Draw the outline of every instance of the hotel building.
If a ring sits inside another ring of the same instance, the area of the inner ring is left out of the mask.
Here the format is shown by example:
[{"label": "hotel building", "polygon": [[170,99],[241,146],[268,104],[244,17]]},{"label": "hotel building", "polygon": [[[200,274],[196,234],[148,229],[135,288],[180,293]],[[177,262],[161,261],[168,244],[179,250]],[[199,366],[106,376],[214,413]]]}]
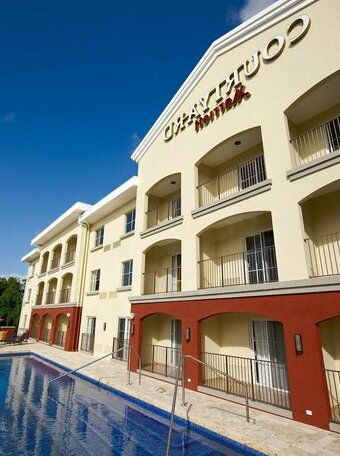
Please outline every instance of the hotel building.
[{"label": "hotel building", "polygon": [[[280,0],[213,43],[132,155],[138,166],[138,178],[133,178],[92,207],[78,203],[32,241],[36,249],[22,259],[30,264],[20,326],[29,327],[31,337],[60,346],[58,332],[64,333],[66,350],[82,349],[103,353],[128,339],[142,357],[142,369],[150,374],[171,380],[181,354],[193,356],[237,379],[247,383],[252,405],[318,427],[340,432],[340,66],[336,29],[340,9],[337,0]],[[237,400],[242,393],[233,380],[226,380],[191,360],[185,360],[185,387]],[[72,266],[66,263],[67,251],[76,251]],[[53,261],[65,254],[65,263],[56,269]],[[137,356],[132,356],[132,367],[137,370]],[[60,300],[50,302],[53,294]]]}]

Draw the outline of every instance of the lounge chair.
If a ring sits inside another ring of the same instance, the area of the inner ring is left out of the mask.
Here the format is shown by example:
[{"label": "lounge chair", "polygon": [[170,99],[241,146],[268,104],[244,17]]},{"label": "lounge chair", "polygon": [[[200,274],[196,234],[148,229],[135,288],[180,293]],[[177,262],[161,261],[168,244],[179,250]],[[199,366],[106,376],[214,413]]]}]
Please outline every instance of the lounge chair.
[{"label": "lounge chair", "polygon": [[9,345],[13,343],[17,337],[17,333],[16,332],[12,332],[8,331],[5,338],[2,341],[1,339],[0,345],[4,346]]},{"label": "lounge chair", "polygon": [[26,330],[21,336],[17,336],[12,343],[15,344],[21,344],[26,343],[28,342],[29,334]]}]

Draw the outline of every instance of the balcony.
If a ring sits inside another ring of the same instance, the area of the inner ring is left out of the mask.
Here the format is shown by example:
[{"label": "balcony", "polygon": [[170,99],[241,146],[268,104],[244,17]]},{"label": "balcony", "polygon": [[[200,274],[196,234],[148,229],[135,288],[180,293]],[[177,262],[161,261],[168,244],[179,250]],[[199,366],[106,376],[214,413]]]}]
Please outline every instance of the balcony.
[{"label": "balcony", "polygon": [[42,292],[41,294],[37,294],[35,304],[37,306],[42,304],[43,296]]},{"label": "balcony", "polygon": [[309,263],[310,277],[318,277],[335,275],[340,274],[340,232],[336,232],[305,239],[305,241]]},{"label": "balcony", "polygon": [[54,343],[54,345],[64,348],[65,348],[66,336],[67,332],[65,331],[57,330],[55,334]]},{"label": "balcony", "polygon": [[49,343],[51,330],[49,329],[42,329],[41,332],[40,341],[47,343]]},{"label": "balcony", "polygon": [[46,294],[46,304],[54,304],[55,302],[56,291],[51,291]]},{"label": "balcony", "polygon": [[182,197],[178,196],[174,198],[159,206],[152,209],[145,213],[147,221],[147,229],[159,225],[159,224],[169,222],[177,217],[181,216],[181,198]]},{"label": "balcony", "polygon": [[221,174],[197,186],[199,206],[204,206],[236,194],[245,189],[250,188],[255,185],[266,180],[266,173],[264,159],[264,155],[260,155],[248,161]]},{"label": "balcony", "polygon": [[313,128],[291,139],[292,153],[292,158],[293,166],[297,167],[308,164],[310,162],[327,157],[330,154],[340,150],[340,115],[331,120]]},{"label": "balcony", "polygon": [[278,281],[278,274],[276,260],[275,246],[270,246],[261,248],[213,258],[205,260],[199,262],[200,274],[200,288],[210,288],[264,283]]},{"label": "balcony", "polygon": [[[281,363],[237,356],[233,356],[215,353],[203,352],[201,356],[202,361],[212,366],[230,376],[248,385],[248,394],[250,399],[289,410],[291,408],[288,381],[287,368],[285,363]],[[240,396],[244,395],[243,389],[239,384],[228,378],[219,377],[210,369],[202,367],[202,385],[217,390],[221,390],[229,394]]]},{"label": "balcony", "polygon": [[60,303],[68,303],[70,302],[71,290],[70,288],[66,288],[68,289],[64,289],[60,290]]},{"label": "balcony", "polygon": [[147,272],[143,273],[145,288],[144,294],[155,294],[159,293],[180,292],[181,290],[181,269],[180,265],[175,267],[170,267]]},{"label": "balcony", "polygon": [[144,344],[142,347],[142,369],[147,371],[153,373],[167,377],[175,378],[176,376],[178,363],[182,352],[182,348],[177,348],[166,346],[150,344]]},{"label": "balcony", "polygon": [[51,270],[58,268],[60,264],[60,257],[56,258],[54,258],[51,263]]},{"label": "balcony", "polygon": [[80,349],[83,351],[89,352],[93,353],[94,349],[94,347],[95,335],[93,334],[82,333],[81,338],[81,344]]},{"label": "balcony", "polygon": [[66,253],[65,258],[65,264],[67,264],[73,262],[74,262],[75,258],[75,254],[76,250],[74,249],[75,250],[71,250]]}]

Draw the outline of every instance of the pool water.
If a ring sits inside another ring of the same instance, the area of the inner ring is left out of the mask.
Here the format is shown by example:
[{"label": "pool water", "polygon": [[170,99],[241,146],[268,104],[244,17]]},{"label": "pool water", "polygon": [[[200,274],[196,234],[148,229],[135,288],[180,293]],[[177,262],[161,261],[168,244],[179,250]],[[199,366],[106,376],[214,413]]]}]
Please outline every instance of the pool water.
[{"label": "pool water", "polygon": [[[151,406],[144,407],[142,402],[135,399],[130,401],[77,377],[67,377],[51,384],[48,391],[48,381],[59,375],[60,371],[31,356],[0,358],[0,455],[5,456],[41,456],[128,455],[165,455],[169,421],[168,415]],[[172,440],[171,455],[201,456],[238,455],[261,455],[259,453],[222,437],[218,438],[212,434],[199,432],[199,428],[183,420],[175,424]]]}]

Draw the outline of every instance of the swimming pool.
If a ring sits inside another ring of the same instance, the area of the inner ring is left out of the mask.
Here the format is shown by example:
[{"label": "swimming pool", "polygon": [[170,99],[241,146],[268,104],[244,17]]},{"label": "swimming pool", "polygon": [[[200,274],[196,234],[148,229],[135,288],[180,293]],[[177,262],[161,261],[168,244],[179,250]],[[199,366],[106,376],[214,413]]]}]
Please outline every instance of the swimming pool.
[{"label": "swimming pool", "polygon": [[[77,377],[67,377],[51,384],[48,392],[48,381],[58,375],[60,371],[43,362],[35,356],[0,357],[0,454],[4,456],[63,456],[146,455],[161,456],[165,454],[169,421],[169,414],[122,393],[115,394]],[[184,420],[178,419],[175,423],[172,441],[171,455],[204,456],[227,455],[231,456],[248,455],[260,455],[261,453],[202,429]]]}]

